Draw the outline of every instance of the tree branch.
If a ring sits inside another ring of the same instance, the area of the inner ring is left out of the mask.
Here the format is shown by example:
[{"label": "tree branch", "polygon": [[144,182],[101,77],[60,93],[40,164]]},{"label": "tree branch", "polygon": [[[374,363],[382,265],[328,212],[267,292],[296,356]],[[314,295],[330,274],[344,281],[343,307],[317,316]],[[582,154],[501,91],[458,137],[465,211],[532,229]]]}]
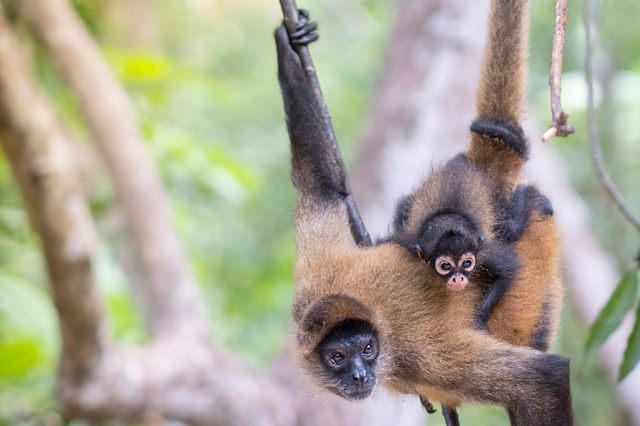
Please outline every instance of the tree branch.
[{"label": "tree branch", "polygon": [[617,187],[606,170],[602,153],[600,141],[598,135],[598,131],[594,97],[593,56],[593,43],[592,26],[594,19],[594,8],[592,0],[587,0],[584,9],[584,19],[586,42],[586,46],[585,69],[588,93],[587,117],[592,158],[598,177],[610,197],[614,202],[624,216],[635,229],[640,233],[640,221],[628,205]]},{"label": "tree branch", "polygon": [[102,59],[96,44],[66,0],[20,0],[18,6],[49,51],[80,101],[80,105],[99,150],[107,165],[113,179],[117,195],[124,211],[132,241],[138,255],[147,279],[142,289],[148,302],[145,315],[154,336],[172,332],[177,328],[189,333],[206,334],[206,317],[204,307],[185,255],[172,227],[166,194],[159,177],[146,151],[128,98]]},{"label": "tree branch", "polygon": [[75,380],[87,373],[100,359],[106,343],[103,319],[103,309],[94,284],[91,261],[95,244],[95,232],[70,149],[70,141],[62,129],[52,106],[36,84],[28,68],[22,49],[0,7],[0,139],[24,198],[26,208],[33,226],[41,240],[51,285],[54,303],[60,319],[64,355],[61,373]]},{"label": "tree branch", "polygon": [[549,82],[553,125],[541,136],[544,142],[555,136],[566,137],[575,132],[575,130],[568,122],[569,114],[562,109],[561,102],[561,81],[565,32],[568,18],[567,9],[568,0],[557,0],[555,8],[555,21],[553,43],[551,65]]}]

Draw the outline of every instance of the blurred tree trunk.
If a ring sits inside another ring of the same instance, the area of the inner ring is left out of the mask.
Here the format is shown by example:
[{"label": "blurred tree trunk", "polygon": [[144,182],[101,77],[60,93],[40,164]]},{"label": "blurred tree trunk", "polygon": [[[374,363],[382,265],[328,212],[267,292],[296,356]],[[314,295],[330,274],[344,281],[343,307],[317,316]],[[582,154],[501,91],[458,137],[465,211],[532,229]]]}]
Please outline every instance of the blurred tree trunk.
[{"label": "blurred tree trunk", "polygon": [[[461,0],[424,2],[417,0],[406,0],[399,8],[401,14],[406,14],[404,25],[395,27],[384,72],[377,89],[370,117],[359,143],[360,154],[355,163],[353,190],[372,234],[387,232],[395,203],[401,195],[408,193],[430,169],[431,165],[462,151],[469,140],[469,126],[475,114],[475,94],[488,16],[488,2],[468,2]],[[528,163],[528,174],[551,199],[564,235],[564,257],[567,268],[567,287],[585,320],[590,324],[608,299],[619,276],[613,260],[600,246],[590,228],[588,216],[588,208],[569,183],[562,160],[553,149],[553,141],[543,145],[540,141],[540,127],[530,110],[526,126],[532,145],[532,159]],[[616,387],[621,402],[635,425],[640,423],[640,369],[636,369],[625,381]],[[611,337],[601,352],[602,363],[614,382],[630,330],[628,323]]]},{"label": "blurred tree trunk", "polygon": [[[392,398],[382,392],[361,404],[351,404],[336,397],[316,398],[294,368],[291,354],[281,357],[267,376],[257,376],[239,364],[235,357],[219,349],[209,336],[200,293],[170,222],[165,191],[146,152],[127,96],[105,65],[94,42],[65,0],[17,0],[20,9],[43,41],[76,94],[98,149],[110,172],[132,236],[133,245],[141,258],[147,276],[139,285],[146,300],[145,308],[153,338],[148,345],[137,348],[119,348],[104,334],[102,306],[92,278],[90,237],[93,227],[85,200],[78,194],[75,170],[64,147],[68,143],[59,120],[29,71],[9,23],[1,21],[0,34],[0,138],[22,191],[32,222],[42,241],[64,341],[57,393],[66,416],[95,422],[108,420],[156,422],[166,418],[197,425],[292,425],[317,426],[329,424],[377,425],[394,424],[410,425],[424,424],[424,416],[416,397]],[[473,98],[483,41],[478,35],[485,33],[486,2],[404,0],[399,6],[386,65],[362,145],[362,159],[353,183],[366,215],[379,231],[386,222],[399,190],[411,188],[435,155],[444,159],[468,140],[467,126],[473,115]],[[553,199],[559,211],[568,210],[560,199]],[[585,238],[591,238],[588,229],[582,228]]]},{"label": "blurred tree trunk", "polygon": [[[334,396],[319,400],[296,369],[289,350],[268,376],[257,376],[248,372],[234,357],[220,350],[210,338],[199,292],[170,222],[164,189],[146,151],[128,98],[103,61],[97,47],[66,0],[21,0],[17,5],[52,56],[77,97],[94,140],[111,176],[130,231],[132,244],[141,260],[146,276],[137,284],[145,302],[143,306],[152,333],[152,342],[140,348],[121,348],[114,344],[103,332],[104,315],[92,276],[90,235],[93,227],[85,200],[77,195],[76,168],[64,150],[66,142],[57,116],[32,76],[10,24],[3,20],[0,33],[0,68],[6,69],[0,77],[0,117],[2,142],[21,187],[33,225],[42,239],[54,297],[63,331],[63,346],[57,396],[65,416],[93,421],[145,421],[155,423],[166,418],[196,425],[292,425],[317,426],[329,424],[382,425],[397,420],[407,425],[417,424],[403,412],[422,414],[416,398],[409,398],[413,412],[389,400],[383,395],[356,406]],[[64,255],[73,248],[71,258]]]},{"label": "blurred tree trunk", "polygon": [[130,49],[156,50],[159,46],[160,42],[159,38],[160,34],[155,10],[156,2],[149,0],[100,0],[101,22],[101,29],[106,34],[108,39],[114,41],[116,45],[125,47]]}]

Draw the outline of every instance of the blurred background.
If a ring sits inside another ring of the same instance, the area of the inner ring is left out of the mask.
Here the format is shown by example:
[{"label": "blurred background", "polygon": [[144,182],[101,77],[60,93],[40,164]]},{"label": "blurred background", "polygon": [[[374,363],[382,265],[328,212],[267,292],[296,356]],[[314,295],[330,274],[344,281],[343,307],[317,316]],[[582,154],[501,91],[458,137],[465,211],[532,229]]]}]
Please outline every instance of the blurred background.
[{"label": "blurred background", "polygon": [[[290,303],[293,292],[294,243],[291,224],[294,193],[289,177],[289,153],[277,80],[273,31],[282,17],[276,0],[74,0],[73,5],[97,41],[104,56],[132,99],[141,130],[169,193],[173,221],[205,297],[215,338],[255,371],[267,367],[291,335]],[[57,424],[61,423],[53,392],[60,345],[60,334],[37,237],[33,234],[7,160],[0,154],[0,424]],[[311,10],[313,19],[319,22],[321,40],[311,48],[345,160],[355,167],[362,153],[358,146],[384,63],[397,4],[386,0],[309,0],[298,4]],[[640,39],[640,3],[634,0],[601,1],[596,55],[598,120],[609,170],[636,213],[640,211]],[[31,65],[54,101],[69,130],[81,143],[79,156],[89,164],[83,176],[100,239],[93,270],[106,304],[110,332],[121,344],[143,344],[149,340],[127,283],[127,249],[122,237],[122,222],[110,183],[91,148],[90,137],[71,91],[55,70],[52,62],[18,16],[8,14],[29,49]],[[639,237],[615,210],[595,177],[587,141],[582,2],[571,2],[566,47],[562,102],[577,130],[574,136],[549,142],[565,160],[561,163],[575,190],[588,205],[589,229],[620,274],[630,267],[639,249]],[[555,351],[572,357],[574,402],[578,425],[634,424],[598,357],[582,358],[588,325],[569,292]],[[549,123],[548,72],[554,16],[552,0],[533,1],[529,89],[532,115],[545,125]],[[462,407],[461,424],[474,425],[507,424],[503,410],[485,407]],[[429,424],[444,424],[439,414],[429,417]]]}]

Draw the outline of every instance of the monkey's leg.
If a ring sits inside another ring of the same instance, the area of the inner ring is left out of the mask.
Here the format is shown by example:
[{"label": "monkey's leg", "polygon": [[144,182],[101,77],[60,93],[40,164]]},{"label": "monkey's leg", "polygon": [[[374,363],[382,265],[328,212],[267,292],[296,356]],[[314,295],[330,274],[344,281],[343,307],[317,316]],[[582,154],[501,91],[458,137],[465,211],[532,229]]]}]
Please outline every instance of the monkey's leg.
[{"label": "monkey's leg", "polygon": [[541,215],[553,215],[553,209],[548,198],[542,194],[534,187],[530,185],[519,185],[511,196],[505,217],[500,225],[500,239],[505,242],[510,243],[520,240],[528,225],[532,211],[536,211]]},{"label": "monkey's leg", "polygon": [[446,426],[460,426],[460,425],[457,412],[455,408],[453,407],[449,407],[445,405],[442,405],[442,410],[445,421]]},{"label": "monkey's leg", "polygon": [[476,313],[475,322],[475,328],[479,330],[483,330],[492,312],[496,305],[511,286],[515,275],[519,267],[519,263],[515,252],[509,247],[498,242],[493,242],[485,245],[481,250],[480,266],[488,271],[493,277],[489,289],[481,301]]}]

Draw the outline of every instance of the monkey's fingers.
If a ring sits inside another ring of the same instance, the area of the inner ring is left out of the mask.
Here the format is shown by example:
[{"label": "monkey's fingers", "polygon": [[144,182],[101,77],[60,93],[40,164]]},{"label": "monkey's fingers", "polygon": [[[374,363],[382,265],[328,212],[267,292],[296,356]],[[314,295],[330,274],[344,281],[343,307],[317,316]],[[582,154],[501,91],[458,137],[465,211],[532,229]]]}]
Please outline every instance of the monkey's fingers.
[{"label": "monkey's fingers", "polygon": [[312,42],[316,41],[320,37],[316,31],[318,27],[315,22],[307,22],[302,27],[298,27],[296,31],[290,34],[290,40],[293,45],[307,45]]},{"label": "monkey's fingers", "polygon": [[423,406],[427,412],[427,413],[432,414],[438,411],[433,407],[433,406],[431,402],[427,399],[422,397],[420,397],[420,401]]},{"label": "monkey's fingers", "polygon": [[306,9],[301,9],[303,8],[299,9],[298,10],[300,17],[305,19],[307,21],[310,16],[310,12]]}]

